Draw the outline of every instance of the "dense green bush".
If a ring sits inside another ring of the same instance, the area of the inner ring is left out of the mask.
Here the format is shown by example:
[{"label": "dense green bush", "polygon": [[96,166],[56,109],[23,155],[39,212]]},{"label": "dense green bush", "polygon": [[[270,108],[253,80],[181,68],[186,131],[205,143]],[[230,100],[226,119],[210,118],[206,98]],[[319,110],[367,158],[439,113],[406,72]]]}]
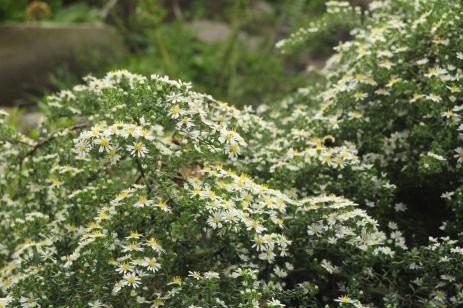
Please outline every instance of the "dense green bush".
[{"label": "dense green bush", "polygon": [[[278,103],[239,109],[192,90],[190,84],[155,75],[145,77],[124,71],[110,72],[102,79],[87,77],[84,84],[49,97],[43,105],[46,118],[33,140],[6,124],[8,115],[1,113],[0,148],[1,233],[0,250],[2,304],[83,307],[159,307],[283,307],[334,306],[459,306],[463,304],[462,200],[461,100],[460,85],[463,56],[462,3],[439,0],[397,0],[372,2],[354,31],[352,41],[341,43],[325,69],[317,73],[317,79]],[[343,2],[330,2],[330,18],[359,15]],[[287,51],[313,36],[302,30],[277,45]]]},{"label": "dense green bush", "polygon": [[[355,30],[356,39],[337,46],[339,53],[331,59],[325,74],[328,83],[318,91],[305,89],[307,99],[318,108],[310,108],[310,112],[319,112],[321,124],[325,131],[334,135],[339,139],[356,144],[365,162],[373,164],[377,170],[387,173],[388,179],[397,186],[397,202],[409,203],[411,220],[424,211],[425,228],[438,228],[441,220],[454,216],[445,208],[444,199],[452,199],[455,190],[461,186],[461,106],[461,93],[460,84],[463,55],[460,51],[463,43],[459,30],[462,25],[459,2],[433,1],[395,1],[390,3],[375,2],[369,7],[371,16],[363,27]],[[460,229],[451,223],[441,226],[456,236]],[[457,206],[451,206],[457,218],[461,215]],[[419,233],[420,229],[413,225],[410,232]]]}]

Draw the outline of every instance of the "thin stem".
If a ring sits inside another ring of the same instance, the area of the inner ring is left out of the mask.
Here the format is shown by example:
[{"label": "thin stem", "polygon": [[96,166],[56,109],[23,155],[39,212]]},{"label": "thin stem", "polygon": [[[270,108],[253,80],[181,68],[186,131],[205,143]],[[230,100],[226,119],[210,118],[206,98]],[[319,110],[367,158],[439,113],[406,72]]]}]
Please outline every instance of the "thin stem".
[{"label": "thin stem", "polygon": [[139,158],[136,158],[137,167],[140,173],[140,175],[138,179],[137,178],[137,182],[143,179],[145,185],[148,191],[148,194],[151,195],[152,193],[152,189],[149,182],[144,170],[140,161]]}]

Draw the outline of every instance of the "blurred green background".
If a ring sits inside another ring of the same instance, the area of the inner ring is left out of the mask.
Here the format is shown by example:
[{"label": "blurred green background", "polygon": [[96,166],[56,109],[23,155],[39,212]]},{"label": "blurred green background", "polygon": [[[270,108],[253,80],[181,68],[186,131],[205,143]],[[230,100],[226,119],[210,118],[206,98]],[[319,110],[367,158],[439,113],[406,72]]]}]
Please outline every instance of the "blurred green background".
[{"label": "blurred green background", "polygon": [[324,0],[223,0],[219,1],[201,0],[89,0],[85,1],[59,0],[40,1],[20,0],[0,0],[0,57],[7,60],[0,63],[0,105],[25,107],[33,105],[35,100],[50,92],[79,83],[81,77],[88,74],[99,76],[109,70],[124,69],[143,74],[167,74],[172,78],[192,81],[195,90],[208,93],[219,99],[239,105],[255,105],[274,101],[302,85],[310,77],[307,67],[321,68],[332,52],[332,48],[340,40],[348,39],[349,27],[342,24],[332,28],[332,35],[325,35],[312,44],[288,55],[282,55],[275,47],[275,43],[300,28],[307,26],[321,17],[325,11]]}]

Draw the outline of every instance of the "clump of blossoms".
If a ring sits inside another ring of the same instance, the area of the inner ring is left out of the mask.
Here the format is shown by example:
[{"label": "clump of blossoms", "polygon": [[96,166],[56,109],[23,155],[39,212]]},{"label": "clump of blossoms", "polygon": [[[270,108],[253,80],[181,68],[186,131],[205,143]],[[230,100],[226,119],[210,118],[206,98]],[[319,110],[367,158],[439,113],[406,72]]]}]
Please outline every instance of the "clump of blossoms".
[{"label": "clump of blossoms", "polygon": [[[275,123],[265,120],[249,108],[241,111],[209,96],[192,91],[190,85],[159,76],[143,77],[123,71],[111,72],[102,79],[86,78],[87,83],[49,97],[45,109],[48,116],[39,128],[39,137],[33,140],[17,132],[6,124],[2,125],[0,188],[4,237],[0,243],[1,279],[0,287],[4,302],[11,305],[34,305],[153,306],[219,305],[224,306],[280,306],[301,296],[312,304],[318,302],[314,295],[327,284],[307,275],[293,274],[307,271],[306,260],[326,249],[342,254],[353,250],[363,257],[373,252],[386,257],[386,235],[377,229],[377,222],[352,201],[324,192],[310,194],[268,184],[263,177],[246,175],[247,161],[254,167],[251,157],[257,140],[274,136]],[[320,269],[324,276],[333,273],[335,254],[325,252]],[[347,147],[338,149],[353,158],[355,153]]]},{"label": "clump of blossoms", "polygon": [[[351,304],[356,300],[388,303],[392,305],[405,306],[418,302],[433,306],[461,305],[461,286],[458,282],[462,278],[461,259],[462,222],[461,143],[461,81],[463,62],[461,26],[463,21],[462,3],[458,1],[419,1],[372,1],[360,26],[352,31],[353,40],[341,43],[327,65],[317,76],[321,81],[301,89],[289,96],[276,107],[260,109],[262,117],[278,122],[278,128],[282,128],[280,144],[284,144],[286,136],[297,136],[298,140],[312,138],[320,140],[319,152],[324,148],[335,153],[334,148],[352,144],[358,157],[356,166],[349,162],[337,164],[345,168],[325,178],[322,169],[316,169],[317,175],[314,180],[302,180],[304,173],[290,183],[295,188],[312,190],[316,184],[329,191],[342,190],[341,194],[365,206],[366,211],[379,221],[389,237],[387,241],[394,244],[394,258],[403,263],[403,268],[383,264],[383,278],[374,280],[381,288],[370,288],[358,282],[362,279],[370,279],[379,273],[369,271],[370,277],[359,275],[346,285],[346,293],[337,302]],[[276,154],[279,148],[274,145],[262,154],[280,166],[288,164],[288,158],[297,157],[303,148],[307,151],[307,141],[298,144],[293,141],[286,144],[299,146],[293,155]],[[279,45],[284,52],[317,34],[316,28],[313,35],[306,35],[307,31],[300,31]],[[276,178],[283,183],[292,176],[286,170]],[[288,165],[286,169],[308,170],[300,163]],[[425,275],[426,266],[433,266],[439,271],[432,275]],[[437,236],[442,246],[449,249],[434,249]],[[358,166],[363,166],[370,172],[360,172]],[[345,2],[337,6],[346,8],[350,5]],[[328,155],[327,161],[338,158],[333,155]],[[300,161],[307,162],[306,153]],[[350,168],[357,172],[345,174]],[[389,280],[396,274],[398,280]],[[416,280],[418,285],[408,283]],[[442,277],[450,279],[447,283]]]},{"label": "clump of blossoms", "polygon": [[288,38],[278,41],[276,45],[282,52],[290,52],[307,41],[317,39],[325,35],[330,34],[341,29],[349,29],[359,24],[361,13],[361,7],[353,7],[349,2],[343,1],[326,1],[326,12],[319,20],[310,23],[309,27],[304,27],[291,34]]},{"label": "clump of blossoms", "polygon": [[[416,193],[419,188],[437,196],[458,188],[461,171],[459,159],[461,138],[461,118],[460,114],[462,62],[461,45],[463,41],[461,34],[458,30],[462,24],[462,4],[458,1],[451,2],[443,1],[380,1],[371,3],[367,25],[354,31],[355,40],[341,44],[336,48],[339,52],[331,61],[326,73],[328,85],[318,94],[324,116],[336,116],[339,122],[338,137],[356,144],[367,160],[388,173],[391,180],[401,190],[398,194]],[[328,118],[325,125],[330,125]],[[426,198],[417,201],[425,202]]]},{"label": "clump of blossoms", "polygon": [[[179,307],[315,307],[324,305],[350,307],[383,306],[458,306],[463,304],[463,249],[461,227],[463,194],[460,181],[462,158],[459,84],[462,64],[461,5],[458,1],[372,1],[361,26],[352,31],[353,41],[342,43],[326,68],[319,73],[319,82],[300,89],[275,105],[238,109],[193,90],[190,84],[155,75],[147,77],[123,71],[112,72],[100,79],[87,77],[84,84],[48,97],[43,109],[46,117],[33,140],[7,125],[8,113],[0,111],[0,233],[0,306]],[[424,228],[434,217],[418,206],[425,201],[443,207],[445,202],[454,211],[439,221],[438,232]],[[332,14],[357,16],[359,12],[344,2],[333,1],[328,4]],[[291,48],[311,36],[302,31],[280,44]]]}]

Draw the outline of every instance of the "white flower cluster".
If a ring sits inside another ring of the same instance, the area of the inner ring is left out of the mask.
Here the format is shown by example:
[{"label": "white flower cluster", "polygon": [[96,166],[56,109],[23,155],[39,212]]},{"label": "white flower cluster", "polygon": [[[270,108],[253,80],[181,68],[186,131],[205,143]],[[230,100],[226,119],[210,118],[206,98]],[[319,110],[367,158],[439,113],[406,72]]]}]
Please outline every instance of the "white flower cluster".
[{"label": "white flower cluster", "polygon": [[[239,109],[192,90],[191,84],[155,75],[144,77],[124,71],[111,72],[102,78],[86,77],[86,83],[49,97],[46,117],[33,141],[7,125],[7,114],[0,111],[0,213],[2,238],[0,242],[0,306],[21,306],[160,307],[263,307],[345,305],[360,307],[382,304],[399,307],[417,303],[426,306],[460,306],[463,302],[463,254],[461,234],[463,191],[460,181],[463,162],[460,81],[463,77],[461,46],[462,7],[459,2],[398,0],[373,2],[364,25],[353,31],[354,41],[341,43],[322,73],[322,84],[308,85],[273,106],[247,107]],[[434,225],[438,215],[423,214],[436,199],[449,203],[452,211],[436,232],[450,236],[428,239],[427,225]],[[343,2],[330,1],[328,18],[360,13]],[[300,32],[281,46],[304,40],[314,29]],[[411,225],[410,218],[423,220]]]}]

